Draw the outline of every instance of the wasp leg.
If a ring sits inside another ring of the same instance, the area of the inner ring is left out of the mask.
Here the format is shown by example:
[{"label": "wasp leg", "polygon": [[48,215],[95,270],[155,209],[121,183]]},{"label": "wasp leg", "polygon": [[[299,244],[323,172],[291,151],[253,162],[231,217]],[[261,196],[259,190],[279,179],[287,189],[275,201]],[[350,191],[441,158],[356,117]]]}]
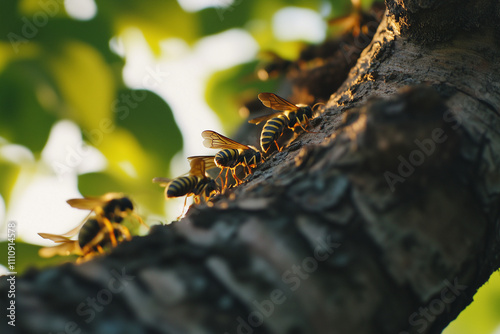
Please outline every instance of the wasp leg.
[{"label": "wasp leg", "polygon": [[[305,132],[310,133],[320,133],[318,132],[308,131],[299,121],[299,125]],[[306,119],[306,126],[310,126],[310,122],[309,119]]]},{"label": "wasp leg", "polygon": [[222,190],[224,188],[224,184],[221,174],[222,176],[222,174],[224,170],[224,168],[221,168],[219,173],[218,175],[215,179],[215,180],[220,179],[221,187]]},{"label": "wasp leg", "polygon": [[234,179],[236,183],[236,187],[237,186],[244,182],[243,181],[237,177],[235,168],[232,168],[231,171],[232,176]]},{"label": "wasp leg", "polygon": [[249,165],[247,163],[246,166],[248,170],[248,172],[246,176],[245,175],[245,179],[248,175],[252,174],[252,171]]},{"label": "wasp leg", "polygon": [[278,152],[281,152],[282,148],[283,147],[280,148],[277,142],[277,140],[274,141],[274,142],[278,150]]},{"label": "wasp leg", "polygon": [[195,195],[194,197],[193,195],[193,200],[195,204],[200,204],[201,202],[201,198],[200,196],[202,195]]},{"label": "wasp leg", "polygon": [[81,264],[89,260],[93,257],[93,254],[91,253],[87,253],[89,254],[83,255],[76,260],[77,265],[78,264]]},{"label": "wasp leg", "polygon": [[118,229],[125,238],[127,240],[131,240],[131,235],[127,227],[124,226],[118,223],[113,223],[113,227],[116,229]]},{"label": "wasp leg", "polygon": [[[225,182],[225,186],[224,189],[227,189],[228,187],[228,175],[230,168],[226,168]],[[233,173],[232,169],[231,172]]]},{"label": "wasp leg", "polygon": [[116,247],[117,245],[117,241],[115,236],[113,227],[109,220],[107,218],[103,217],[102,220],[110,235],[110,239],[113,247]]},{"label": "wasp leg", "polygon": [[185,199],[183,208],[180,216],[177,217],[177,220],[179,220],[185,215],[185,211],[184,213],[186,207],[187,201],[187,197],[189,196],[185,196]]},{"label": "wasp leg", "polygon": [[140,217],[137,213],[133,212],[128,213],[133,216],[139,223],[140,224],[146,226],[149,231],[149,227],[148,224],[145,223],[143,219],[142,221],[141,215]]},{"label": "wasp leg", "polygon": [[121,218],[125,218],[129,215],[133,216],[140,224],[144,226],[148,229],[150,228],[143,220],[138,214],[129,209],[127,209],[127,211],[119,216],[123,217]]}]

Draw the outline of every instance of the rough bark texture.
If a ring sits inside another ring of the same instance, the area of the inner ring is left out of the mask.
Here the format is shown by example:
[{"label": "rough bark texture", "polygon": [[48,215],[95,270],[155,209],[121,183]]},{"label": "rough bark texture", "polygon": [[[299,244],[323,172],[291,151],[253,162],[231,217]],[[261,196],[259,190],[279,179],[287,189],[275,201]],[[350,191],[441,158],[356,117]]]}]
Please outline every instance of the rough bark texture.
[{"label": "rough bark texture", "polygon": [[[175,224],[154,227],[149,235],[118,246],[110,255],[82,264],[29,272],[17,280],[17,329],[32,333],[69,332],[75,329],[93,333],[338,333],[438,333],[473,300],[474,293],[500,265],[500,111],[500,51],[492,17],[500,12],[494,0],[461,7],[466,1],[451,1],[457,21],[443,21],[451,13],[437,1],[413,1],[387,2],[391,14],[383,20],[371,44],[363,52],[348,79],[331,98],[324,113],[313,121],[312,133],[304,133],[286,149],[272,156],[255,171],[249,182],[217,198],[213,205],[192,207],[186,218]],[[0,327],[2,334],[11,329],[2,321]],[[124,273],[130,277],[116,281]]]}]

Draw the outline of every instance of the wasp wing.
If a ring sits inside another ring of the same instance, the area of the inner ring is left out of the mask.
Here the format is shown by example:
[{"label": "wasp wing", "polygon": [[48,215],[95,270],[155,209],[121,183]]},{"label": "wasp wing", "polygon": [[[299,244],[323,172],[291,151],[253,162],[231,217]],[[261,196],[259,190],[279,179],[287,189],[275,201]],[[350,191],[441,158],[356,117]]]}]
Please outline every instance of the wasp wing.
[{"label": "wasp wing", "polygon": [[70,238],[75,235],[78,234],[82,227],[87,221],[91,213],[89,213],[76,227],[69,231],[63,234],[61,234],[61,236]]},{"label": "wasp wing", "polygon": [[45,239],[48,239],[54,241],[54,242],[59,243],[67,242],[71,241],[69,237],[62,235],[53,234],[47,233],[38,233],[39,236]]},{"label": "wasp wing", "polygon": [[204,160],[198,157],[196,157],[190,160],[189,159],[190,165],[190,170],[189,174],[195,176],[197,176],[203,178],[205,177],[205,165]]},{"label": "wasp wing", "polygon": [[238,149],[245,150],[250,149],[249,146],[241,144],[214,131],[208,130],[202,131],[202,136],[204,139],[203,145],[208,148],[221,149]]},{"label": "wasp wing", "polygon": [[52,257],[56,255],[65,256],[72,255],[70,254],[82,255],[80,248],[76,240],[68,240],[61,244],[54,246],[50,247],[46,247],[40,248],[38,252],[40,257],[47,258]]},{"label": "wasp wing", "polygon": [[284,111],[295,111],[299,109],[297,106],[273,93],[260,93],[258,96],[259,100],[267,107],[275,110]]},{"label": "wasp wing", "polygon": [[152,181],[153,183],[157,183],[162,187],[167,187],[172,181],[173,180],[168,178],[162,177],[154,177]]},{"label": "wasp wing", "polygon": [[124,197],[124,195],[120,193],[107,193],[102,196],[94,197],[87,197],[67,200],[67,202],[71,207],[79,209],[88,210],[93,210],[97,207],[104,205],[107,202],[116,199]]},{"label": "wasp wing", "polygon": [[87,221],[90,215],[90,212],[76,227],[66,233],[60,234],[39,233],[38,233],[42,238],[49,239],[55,242],[63,242],[78,234],[82,227]]},{"label": "wasp wing", "polygon": [[105,202],[101,199],[99,198],[81,198],[77,199],[71,199],[67,200],[67,202],[71,207],[84,210],[92,210],[97,207],[102,205]]},{"label": "wasp wing", "polygon": [[195,175],[204,175],[204,172],[199,174],[193,173],[193,167],[197,170],[201,169],[200,165],[204,165],[204,169],[205,171],[213,168],[217,168],[216,164],[215,163],[215,156],[211,155],[212,156],[191,156],[187,158],[190,163],[191,169],[190,174]]},{"label": "wasp wing", "polygon": [[279,115],[284,113],[284,111],[278,111],[280,112],[273,113],[252,119],[248,121],[248,123],[253,124],[258,124],[260,123],[276,117]]}]

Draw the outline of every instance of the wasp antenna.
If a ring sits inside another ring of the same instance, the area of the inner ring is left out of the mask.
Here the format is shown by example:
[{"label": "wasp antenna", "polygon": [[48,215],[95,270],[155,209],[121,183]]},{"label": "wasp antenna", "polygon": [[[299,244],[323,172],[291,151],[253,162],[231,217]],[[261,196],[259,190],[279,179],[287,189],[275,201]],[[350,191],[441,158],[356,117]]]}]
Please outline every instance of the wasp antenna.
[{"label": "wasp antenna", "polygon": [[315,109],[316,106],[321,105],[324,107],[326,104],[322,102],[317,102],[319,103],[314,104],[312,108],[313,111],[317,111]]},{"label": "wasp antenna", "polygon": [[150,228],[138,214],[134,212],[132,212],[131,215],[137,219],[141,225],[145,226],[147,229],[151,229]]}]

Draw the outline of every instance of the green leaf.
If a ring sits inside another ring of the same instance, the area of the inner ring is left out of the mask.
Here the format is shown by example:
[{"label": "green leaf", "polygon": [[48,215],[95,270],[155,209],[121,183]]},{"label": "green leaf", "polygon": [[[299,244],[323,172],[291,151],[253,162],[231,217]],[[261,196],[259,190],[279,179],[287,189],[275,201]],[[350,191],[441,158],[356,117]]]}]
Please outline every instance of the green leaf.
[{"label": "green leaf", "polygon": [[47,25],[40,29],[35,38],[31,41],[37,43],[49,51],[53,51],[56,55],[61,52],[64,52],[64,48],[66,44],[75,42],[90,46],[96,50],[108,65],[114,68],[117,81],[121,81],[121,68],[124,64],[124,60],[110,50],[110,41],[114,35],[113,26],[109,19],[99,15],[88,21],[78,21],[68,18],[51,18]]},{"label": "green leaf", "polygon": [[[333,17],[337,17],[351,13],[354,10],[352,2],[349,0],[341,0],[343,1],[335,0],[326,0],[331,6],[331,16]],[[364,7],[365,3],[368,1],[365,0],[360,0],[363,7]],[[371,0],[367,0],[369,1],[373,1]]]},{"label": "green leaf", "polygon": [[98,50],[87,44],[75,40],[66,42],[57,52],[51,53],[47,60],[48,74],[52,76],[56,88],[61,98],[62,105],[57,106],[61,115],[75,121],[83,128],[89,130],[97,129],[102,126],[102,123],[112,119],[112,102],[115,90],[115,83],[113,73]]},{"label": "green leaf", "polygon": [[152,156],[159,165],[153,169],[157,172],[165,172],[173,156],[182,149],[182,135],[176,123],[171,110],[165,101],[153,92],[145,90],[122,90],[117,94],[118,98],[115,102],[115,108],[116,124],[121,127],[130,131],[135,137],[145,152]]},{"label": "green leaf", "polygon": [[50,109],[54,94],[50,86],[46,83],[44,73],[41,71],[38,63],[30,60],[19,60],[11,63],[4,71],[0,73],[0,118],[2,121],[0,124],[0,132],[8,141],[26,146],[35,153],[40,152],[45,144],[52,126],[57,119]]},{"label": "green leaf", "polygon": [[492,333],[500,327],[500,275],[498,271],[491,275],[489,281],[484,284],[476,293],[474,296],[474,302],[469,305],[466,309],[462,311],[456,319],[448,325],[448,326],[443,332],[443,334],[463,334],[476,333],[480,334],[485,333]]},{"label": "green leaf", "polygon": [[229,29],[236,28],[244,28],[248,21],[252,19],[252,12],[256,2],[254,1],[246,1],[236,0],[237,4],[226,7],[214,7],[206,8],[193,14],[200,23],[201,36],[206,36],[222,32]]},{"label": "green leaf", "polygon": [[224,126],[226,133],[230,133],[238,127],[244,119],[237,112],[245,102],[256,98],[258,93],[266,91],[273,91],[276,85],[276,80],[260,81],[256,76],[256,68],[259,61],[253,61],[230,68],[226,70],[217,72],[211,77],[207,83],[206,94],[206,100],[210,107],[216,112]]},{"label": "green leaf", "polygon": [[[57,256],[50,258],[41,258],[38,254],[38,250],[42,247],[35,245],[16,240],[15,243],[15,271],[19,276],[31,267],[42,268],[49,266],[53,266],[68,262],[74,262],[78,256],[73,255],[69,256]],[[8,252],[8,242],[3,240],[0,244],[0,250],[1,254],[6,254],[0,260],[0,264],[8,268],[8,260],[7,256]]]},{"label": "green leaf", "polygon": [[0,158],[0,192],[7,206],[8,202],[9,203],[12,190],[16,182],[21,169],[21,166],[13,164],[3,161],[2,162]]},{"label": "green leaf", "polygon": [[144,35],[148,43],[154,52],[159,53],[160,51],[159,42],[165,39],[174,37],[181,38],[190,43],[196,41],[198,34],[198,26],[194,16],[184,11],[180,6],[177,1],[169,1],[153,0],[148,2],[131,0],[96,0],[98,8],[98,15],[102,15],[112,21],[114,25],[116,34],[119,35],[127,29],[134,27],[140,29]]}]

